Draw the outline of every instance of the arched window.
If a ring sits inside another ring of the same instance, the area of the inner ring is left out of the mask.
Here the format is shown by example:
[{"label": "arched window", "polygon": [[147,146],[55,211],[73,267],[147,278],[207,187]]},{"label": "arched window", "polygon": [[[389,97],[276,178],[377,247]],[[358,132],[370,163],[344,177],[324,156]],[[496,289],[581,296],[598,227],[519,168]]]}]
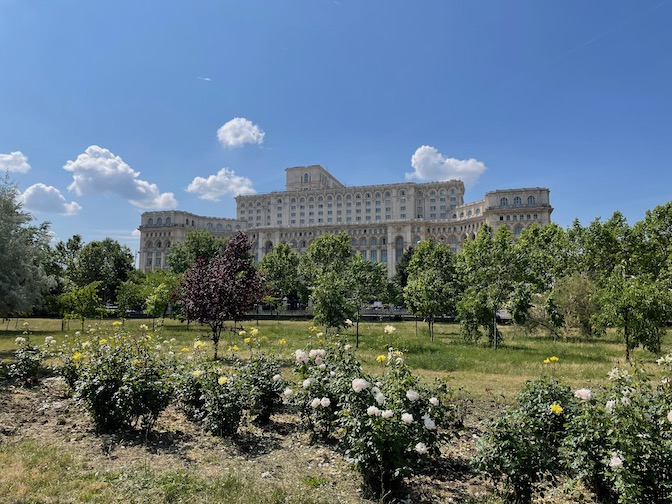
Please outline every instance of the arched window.
[{"label": "arched window", "polygon": [[170,226],[172,221],[170,217],[167,217],[165,221],[165,225],[168,226]]},{"label": "arched window", "polygon": [[152,241],[148,241],[146,245],[146,248],[150,249],[154,246],[153,245]]},{"label": "arched window", "polygon": [[156,248],[161,248],[161,244],[162,245],[161,241],[157,241],[156,244]]},{"label": "arched window", "polygon": [[207,228],[208,230],[212,230],[213,228],[213,224],[210,222],[207,223]]},{"label": "arched window", "polygon": [[227,231],[231,231],[232,229],[232,228],[231,224],[226,224],[226,229]]},{"label": "arched window", "polygon": [[457,242],[457,238],[454,236],[450,236],[449,239],[449,243],[452,244],[456,244]]},{"label": "arched window", "polygon": [[513,201],[513,205],[515,206],[519,206],[522,205],[522,199],[520,197],[516,196]]},{"label": "arched window", "polygon": [[223,227],[221,223],[217,223],[216,228],[217,231],[222,231],[223,229]]},{"label": "arched window", "polygon": [[377,240],[374,236],[373,238],[371,238],[369,243],[370,243],[371,246],[376,246],[377,244]]},{"label": "arched window", "polygon": [[303,181],[304,183],[308,183],[309,181],[309,174],[307,173],[305,173],[303,177]]},{"label": "arched window", "polygon": [[159,218],[157,218],[156,223],[157,226],[161,226],[162,224],[162,220],[159,216]]},{"label": "arched window", "polygon": [[154,224],[153,218],[150,217],[147,221],[147,225],[149,226],[153,226]]},{"label": "arched window", "polygon": [[502,197],[500,200],[500,205],[501,207],[505,207],[508,206],[508,199],[506,197]]},{"label": "arched window", "polygon": [[359,245],[363,247],[366,246],[367,242],[366,238],[361,238],[359,241]]},{"label": "arched window", "polygon": [[468,210],[467,215],[469,217],[473,216],[472,215],[472,210]]},{"label": "arched window", "polygon": [[514,234],[515,236],[519,236],[521,233],[523,228],[521,227],[523,226],[516,226],[514,229]]},{"label": "arched window", "polygon": [[171,242],[170,241],[166,241],[165,246],[166,248],[170,248],[171,244]]},{"label": "arched window", "polygon": [[477,208],[475,212],[477,214],[475,215],[480,215],[481,211],[480,208]]},{"label": "arched window", "polygon": [[535,205],[536,203],[535,197],[533,196],[529,196],[527,200],[527,204],[530,205]]}]

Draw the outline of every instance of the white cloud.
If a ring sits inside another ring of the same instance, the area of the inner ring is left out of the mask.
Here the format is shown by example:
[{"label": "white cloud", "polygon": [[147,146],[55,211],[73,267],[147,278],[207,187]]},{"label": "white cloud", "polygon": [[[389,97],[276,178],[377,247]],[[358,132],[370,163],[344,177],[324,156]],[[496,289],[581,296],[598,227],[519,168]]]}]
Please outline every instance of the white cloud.
[{"label": "white cloud", "polygon": [[74,190],[78,196],[84,195],[111,194],[122,197],[137,207],[158,209],[165,208],[176,208],[177,202],[172,192],[160,193],[156,184],[152,184],[138,178],[141,173],[135,171],[119,157],[115,155],[107,149],[94,145],[89,147],[73,161],[68,161],[63,168],[73,173],[73,182],[68,186],[68,190]]},{"label": "white cloud", "polygon": [[141,232],[137,228],[131,231],[131,237],[136,238],[140,238],[141,236]]},{"label": "white cloud", "polygon": [[233,196],[255,194],[256,192],[253,187],[250,179],[236,175],[235,172],[227,168],[223,168],[215,175],[211,175],[207,178],[199,177],[195,177],[186,189],[189,192],[197,193],[199,198],[212,201],[219,201],[220,198],[227,195]]},{"label": "white cloud", "polygon": [[9,154],[0,154],[0,171],[5,172],[27,173],[31,168],[28,162],[28,158],[21,151],[16,151]]},{"label": "white cloud", "polygon": [[453,179],[458,179],[463,181],[467,185],[471,185],[475,183],[486,168],[483,163],[475,159],[460,160],[453,158],[448,158],[443,155],[434,147],[423,145],[416,150],[411,159],[411,164],[415,171],[410,173],[405,173],[406,179],[416,179],[420,181],[443,181]]},{"label": "white cloud", "polygon": [[27,209],[34,211],[45,213],[51,213],[69,215],[75,215],[81,210],[81,206],[75,202],[67,203],[64,197],[59,190],[52,186],[49,186],[42,183],[38,183],[29,187],[20,195],[19,199]]},{"label": "white cloud", "polygon": [[221,144],[228,148],[236,148],[241,147],[245,144],[249,143],[254,144],[262,144],[265,135],[264,131],[247,119],[240,117],[236,117],[223,125],[218,129],[217,134],[218,139]]}]

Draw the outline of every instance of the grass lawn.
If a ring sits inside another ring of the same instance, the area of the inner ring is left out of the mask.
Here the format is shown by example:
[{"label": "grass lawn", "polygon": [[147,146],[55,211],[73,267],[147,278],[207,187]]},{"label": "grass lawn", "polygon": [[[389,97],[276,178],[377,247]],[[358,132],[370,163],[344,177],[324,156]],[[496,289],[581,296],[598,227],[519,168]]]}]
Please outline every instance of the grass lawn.
[{"label": "grass lawn", "polygon": [[[612,367],[624,365],[624,344],[616,331],[610,331],[606,336],[591,339],[568,337],[554,342],[550,337],[525,335],[515,327],[504,327],[505,340],[496,351],[484,344],[472,345],[463,341],[457,324],[435,324],[435,342],[430,341],[426,325],[421,322],[394,322],[395,333],[389,336],[384,333],[385,322],[364,322],[359,325],[359,347],[356,353],[368,372],[382,371],[376,362],[376,356],[386,353],[389,346],[403,350],[408,364],[416,372],[427,378],[442,377],[454,387],[462,389],[476,398],[496,396],[509,401],[525,381],[551,371],[550,367],[542,362],[549,356],[559,357],[551,372],[573,387],[590,387],[602,382]],[[245,328],[258,327],[259,341],[252,350],[265,350],[283,354],[289,362],[295,349],[311,345],[317,348],[324,342],[317,332],[309,332],[310,321],[266,320],[257,321],[252,320],[242,323]],[[60,319],[13,319],[0,328],[0,359],[10,360],[16,347],[14,339],[27,330],[32,341],[39,344],[49,335],[61,340],[60,335],[73,334],[82,327],[78,321],[68,321],[63,328]],[[157,337],[163,339],[175,338],[179,343],[189,347],[196,338],[210,341],[208,326],[190,325],[167,319],[162,327],[156,326]],[[231,332],[223,332],[219,348],[220,355],[225,354],[229,345],[236,344],[243,355],[251,350],[243,342],[243,337]],[[655,372],[655,355],[645,350],[637,349],[631,354],[633,361],[643,365]],[[102,332],[111,332],[114,318],[100,321],[89,320],[84,323],[85,330],[92,326]],[[138,331],[142,323],[152,328],[152,320],[134,319],[125,321],[126,331]],[[354,346],[356,332],[355,327],[342,331],[341,336]],[[672,331],[668,331],[663,344],[663,353],[672,352]],[[283,338],[287,345],[278,345]]]}]

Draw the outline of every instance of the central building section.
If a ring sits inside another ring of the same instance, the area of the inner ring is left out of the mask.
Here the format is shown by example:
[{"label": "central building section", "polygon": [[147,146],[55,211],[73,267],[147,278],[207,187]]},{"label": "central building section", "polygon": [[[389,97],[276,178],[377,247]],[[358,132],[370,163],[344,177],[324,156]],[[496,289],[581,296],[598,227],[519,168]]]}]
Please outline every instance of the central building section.
[{"label": "central building section", "polygon": [[247,234],[252,238],[255,254],[258,261],[280,243],[287,243],[298,253],[303,253],[314,239],[323,234],[344,232],[351,236],[353,250],[367,259],[386,263],[389,271],[395,272],[394,266],[408,246],[434,234],[437,240],[448,242],[456,252],[462,240],[460,234],[475,234],[478,228],[476,216],[482,221],[483,208],[478,205],[468,211],[472,222],[463,217],[461,225],[442,226],[433,230],[426,226],[427,222],[445,223],[450,220],[454,210],[464,206],[464,184],[458,180],[422,184],[408,183],[347,187],[320,165],[286,168],[286,190],[259,195],[237,196],[237,220],[245,222]]}]

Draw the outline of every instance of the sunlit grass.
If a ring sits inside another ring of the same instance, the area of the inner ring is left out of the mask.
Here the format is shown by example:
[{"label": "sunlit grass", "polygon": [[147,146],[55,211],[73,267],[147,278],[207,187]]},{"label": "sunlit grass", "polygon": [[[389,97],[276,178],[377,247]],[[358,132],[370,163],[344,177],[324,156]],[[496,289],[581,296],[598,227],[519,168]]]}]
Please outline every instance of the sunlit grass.
[{"label": "sunlit grass", "polygon": [[[260,486],[252,477],[223,468],[214,474],[202,475],[197,471],[153,468],[144,463],[136,463],[126,466],[123,471],[94,469],[76,454],[71,453],[65,448],[59,448],[34,441],[19,441],[0,445],[0,501],[18,503],[63,503],[80,502],[99,503],[122,502],[145,503],[189,503],[278,504],[282,503],[313,504],[333,502],[333,496],[328,494],[322,497],[318,488],[306,492],[307,486],[298,479],[294,486],[266,482]],[[360,502],[357,498],[347,502]]]},{"label": "sunlit grass", "polygon": [[[553,373],[571,385],[589,386],[601,382],[612,367],[624,364],[624,346],[618,334],[613,330],[603,337],[590,339],[571,337],[556,341],[546,336],[530,336],[513,327],[503,327],[505,340],[497,350],[487,347],[485,339],[477,344],[468,344],[461,338],[458,324],[436,324],[435,341],[430,341],[426,324],[412,321],[366,321],[359,324],[359,345],[356,352],[366,371],[376,373],[382,370],[376,359],[379,354],[386,354],[389,346],[403,350],[409,365],[420,374],[447,379],[453,386],[461,388],[477,396],[486,396],[494,392],[510,397],[527,380],[552,371],[543,362],[547,357],[556,356],[560,359],[554,366]],[[249,333],[252,328],[258,328],[258,336],[252,345],[247,345],[237,331],[223,331],[219,347],[219,356],[225,356],[230,345],[237,345],[239,355],[245,357],[251,352],[263,350],[282,356],[287,364],[286,375],[295,349],[309,345],[315,347],[323,346],[329,336],[319,334],[323,329],[312,332],[308,330],[312,323],[307,320],[247,320],[239,324]],[[61,332],[61,321],[46,319],[21,319],[12,321],[0,330],[0,358],[9,359],[15,349],[14,338],[28,330],[32,342],[40,344],[48,334],[60,340],[60,335],[73,334],[80,329],[79,321],[70,321],[70,329]],[[159,339],[176,338],[178,345],[191,346],[195,338],[210,341],[210,327],[166,319],[162,326],[155,320],[154,329]],[[113,326],[114,319],[86,320],[85,329],[94,328],[98,331],[118,330],[120,326]],[[632,359],[654,370],[655,354],[637,348],[632,354]],[[142,324],[152,329],[152,319],[132,319],[124,321],[123,329],[129,332],[139,331]],[[343,338],[354,347],[356,339],[356,327],[340,331],[338,338]],[[663,352],[672,351],[672,337],[669,330],[663,346]],[[391,323],[397,329],[391,336],[384,333],[384,326]]]}]

